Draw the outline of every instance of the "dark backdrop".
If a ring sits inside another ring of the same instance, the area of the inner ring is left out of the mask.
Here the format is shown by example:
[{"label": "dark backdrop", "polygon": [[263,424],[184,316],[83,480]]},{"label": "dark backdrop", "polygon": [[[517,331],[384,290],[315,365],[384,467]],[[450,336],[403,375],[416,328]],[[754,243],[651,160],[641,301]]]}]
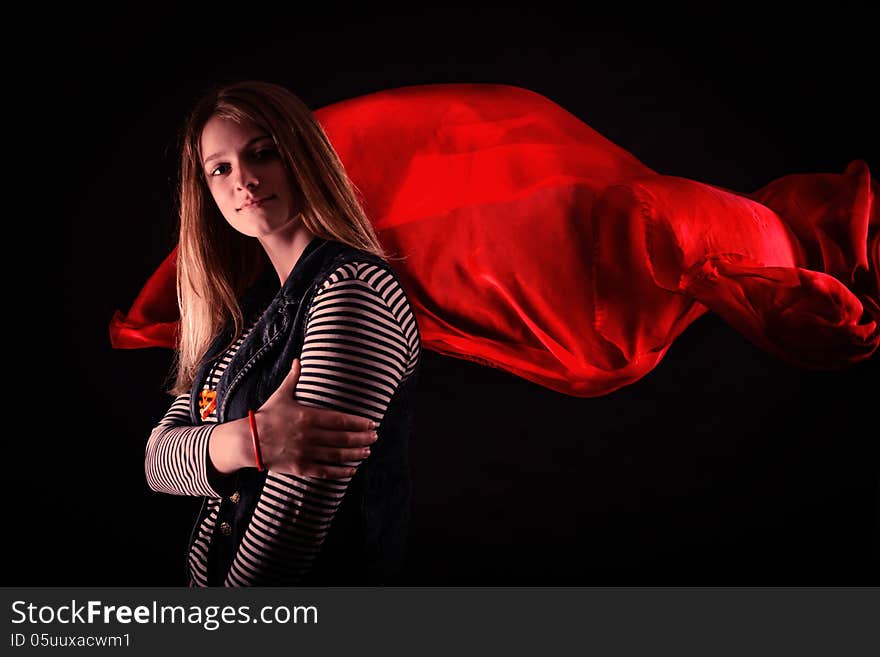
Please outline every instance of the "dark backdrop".
[{"label": "dark backdrop", "polygon": [[[303,13],[283,19],[239,11],[223,26],[194,23],[157,28],[141,16],[115,28],[69,33],[57,49],[48,81],[60,91],[63,110],[44,126],[48,136],[74,137],[72,145],[45,151],[46,179],[72,186],[53,233],[64,238],[12,288],[36,304],[19,353],[42,364],[22,375],[20,400],[28,421],[5,439],[4,488],[9,494],[3,585],[183,585],[184,549],[199,501],[151,493],[143,480],[143,450],[147,436],[171,400],[160,390],[172,360],[166,350],[112,351],[106,327],[115,309],[127,310],[145,280],[173,246],[174,136],[189,106],[207,84],[241,78],[261,78],[288,85],[313,108],[385,88],[433,82],[491,82],[526,86],[560,104],[654,169],[748,192],[790,172],[838,172],[859,157],[880,173],[875,100],[877,62],[870,28],[880,23],[877,12],[850,9],[774,21],[733,14],[671,16],[575,16],[547,11],[502,16],[486,11],[463,15],[438,7],[413,15]],[[409,581],[415,584],[878,584],[880,557],[878,525],[877,360],[836,373],[795,370],[763,353],[713,315],[690,327],[651,374],[616,393],[591,400],[567,397],[493,369],[425,352],[413,458],[415,493]],[[25,228],[39,239],[42,223]]]}]

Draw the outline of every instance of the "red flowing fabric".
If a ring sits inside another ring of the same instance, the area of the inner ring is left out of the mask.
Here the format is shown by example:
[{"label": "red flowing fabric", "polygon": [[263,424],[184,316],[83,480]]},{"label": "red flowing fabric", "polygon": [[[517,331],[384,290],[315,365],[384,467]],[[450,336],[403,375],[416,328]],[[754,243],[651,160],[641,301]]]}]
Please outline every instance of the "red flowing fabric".
[{"label": "red flowing fabric", "polygon": [[[880,211],[874,203],[878,189],[864,161],[853,161],[842,174],[788,175],[749,195],[692,180],[658,174],[547,98],[520,87],[484,84],[438,84],[391,89],[338,103],[315,111],[357,188],[385,248],[407,259],[392,262],[410,296],[419,324],[424,349],[497,367],[562,393],[584,397],[600,396],[636,381],[657,365],[676,338],[700,315],[713,310],[759,347],[799,367],[836,368],[871,357],[879,344]],[[175,281],[176,247],[144,286],[127,315],[117,311],[109,325],[113,348],[174,347],[178,329]]]}]

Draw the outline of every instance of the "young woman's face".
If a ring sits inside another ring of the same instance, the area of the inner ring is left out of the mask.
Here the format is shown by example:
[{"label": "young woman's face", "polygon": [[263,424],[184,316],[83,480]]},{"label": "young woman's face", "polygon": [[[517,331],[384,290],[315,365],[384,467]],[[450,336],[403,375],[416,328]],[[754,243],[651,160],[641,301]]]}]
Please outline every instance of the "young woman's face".
[{"label": "young woman's face", "polygon": [[214,115],[205,125],[201,137],[202,165],[209,189],[223,216],[234,229],[248,236],[259,237],[278,230],[295,219],[301,210],[293,194],[289,176],[269,134],[252,124],[241,124]]}]

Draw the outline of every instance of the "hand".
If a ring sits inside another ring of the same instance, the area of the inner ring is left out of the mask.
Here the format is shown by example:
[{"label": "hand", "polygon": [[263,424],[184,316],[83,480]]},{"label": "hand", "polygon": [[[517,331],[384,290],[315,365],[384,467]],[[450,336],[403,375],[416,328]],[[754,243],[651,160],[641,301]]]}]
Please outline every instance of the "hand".
[{"label": "hand", "polygon": [[290,372],[278,388],[255,413],[262,457],[266,468],[280,473],[326,478],[346,478],[354,475],[355,469],[341,463],[362,460],[370,454],[369,446],[377,439],[370,420],[350,414],[301,405],[295,398],[295,387],[301,371],[300,359],[295,359]]}]

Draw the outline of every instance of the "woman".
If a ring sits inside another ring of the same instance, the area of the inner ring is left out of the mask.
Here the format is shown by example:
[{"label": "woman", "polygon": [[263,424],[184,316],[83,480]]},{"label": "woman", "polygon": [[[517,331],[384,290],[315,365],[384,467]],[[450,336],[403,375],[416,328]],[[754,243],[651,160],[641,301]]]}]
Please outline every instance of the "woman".
[{"label": "woman", "polygon": [[194,107],[185,124],[182,137],[177,293],[181,319],[173,405],[149,436],[145,462],[147,481],[153,491],[205,497],[188,546],[187,569],[190,586],[387,583],[400,576],[410,492],[407,453],[420,348],[419,330],[405,292],[384,257],[378,239],[328,138],[308,108],[288,90],[270,83],[247,81],[212,89]]}]

